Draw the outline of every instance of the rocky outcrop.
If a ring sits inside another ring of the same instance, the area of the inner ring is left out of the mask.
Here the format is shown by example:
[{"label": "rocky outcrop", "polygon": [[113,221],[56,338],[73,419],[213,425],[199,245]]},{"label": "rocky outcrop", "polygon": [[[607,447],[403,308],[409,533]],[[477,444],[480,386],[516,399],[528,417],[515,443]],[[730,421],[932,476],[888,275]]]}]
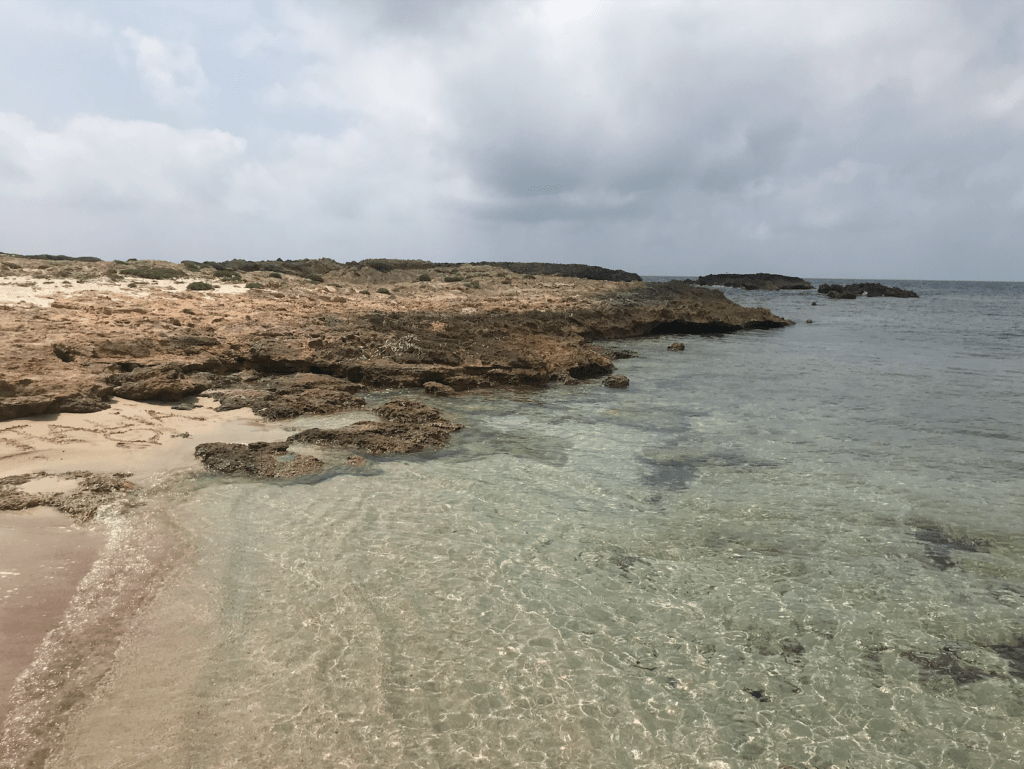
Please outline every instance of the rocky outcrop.
[{"label": "rocky outcrop", "polygon": [[616,389],[624,389],[629,387],[629,379],[623,375],[611,375],[602,381],[603,386]]},{"label": "rocky outcrop", "polygon": [[455,390],[451,387],[442,383],[431,381],[424,383],[423,388],[426,393],[432,395],[440,397],[446,397],[454,394]]},{"label": "rocky outcrop", "polygon": [[341,429],[310,429],[297,433],[289,438],[289,443],[302,443],[339,448],[373,454],[402,453],[415,453],[428,448],[440,448],[447,445],[453,432],[462,429],[463,425],[449,421],[438,409],[413,401],[395,399],[374,410],[382,421],[363,421]]},{"label": "rocky outcrop", "polygon": [[208,396],[219,401],[218,412],[248,407],[257,415],[271,420],[292,418],[304,414],[329,414],[365,406],[365,400],[353,394],[361,389],[358,385],[347,380],[325,375],[308,373],[280,376],[260,377],[246,371],[247,375],[221,378],[218,389],[207,392]]},{"label": "rocky outcrop", "polygon": [[196,445],[195,454],[207,468],[217,472],[232,475],[242,475],[269,478],[288,478],[315,474],[324,470],[324,463],[313,456],[295,454],[290,451],[288,442],[261,442],[246,444],[215,442]]},{"label": "rocky outcrop", "polygon": [[[453,432],[462,429],[463,425],[449,421],[438,409],[411,400],[393,400],[374,410],[381,421],[364,421],[339,429],[308,429],[290,436],[287,441],[249,444],[205,443],[195,447],[196,456],[211,470],[228,474],[280,478],[314,474],[324,470],[326,464],[318,458],[293,452],[291,448],[294,443],[338,448],[374,455],[393,453],[416,453],[428,448],[440,448],[447,445]],[[361,465],[360,456],[347,456],[346,464]]]},{"label": "rocky outcrop", "polygon": [[[128,480],[130,473],[94,473],[86,470],[55,474],[38,472],[0,478],[0,510],[21,510],[39,506],[50,506],[80,520],[90,520],[101,508],[125,502],[128,496],[137,490],[135,485]],[[34,493],[24,491],[24,483],[47,477],[65,481],[72,480],[78,482],[74,490]]]},{"label": "rocky outcrop", "polygon": [[919,298],[918,294],[914,291],[888,286],[878,283],[866,283],[836,284],[820,284],[817,292],[835,299],[852,299],[865,294],[870,297]]},{"label": "rocky outcrop", "polygon": [[677,342],[679,343],[674,343],[668,346],[667,349],[669,351],[685,351],[685,344],[681,342]]},{"label": "rocky outcrop", "polygon": [[698,277],[697,284],[704,286],[724,286],[749,290],[807,290],[815,288],[812,284],[800,278],[796,277],[764,273],[754,274],[715,274]]}]

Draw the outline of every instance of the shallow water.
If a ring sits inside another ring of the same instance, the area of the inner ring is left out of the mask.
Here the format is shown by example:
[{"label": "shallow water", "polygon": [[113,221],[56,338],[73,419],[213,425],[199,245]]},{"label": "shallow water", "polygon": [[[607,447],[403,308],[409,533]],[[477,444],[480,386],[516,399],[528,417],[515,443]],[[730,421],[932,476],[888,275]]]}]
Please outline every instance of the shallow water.
[{"label": "shallow water", "polygon": [[[674,336],[617,343],[641,354],[616,364],[632,383],[624,392],[593,384],[503,395],[471,394],[442,402],[466,427],[446,451],[382,461],[296,484],[186,477],[154,496],[138,525],[159,531],[177,564],[126,632],[98,687],[73,707],[47,767],[371,767],[706,767],[712,769],[1006,767],[1024,764],[1024,457],[1020,414],[1024,412],[1024,285],[900,282],[923,298],[831,301],[810,293],[725,292],[743,303],[769,306],[798,326],[718,337],[686,337],[686,352],[667,353]],[[122,536],[122,551],[140,559],[153,536]]]}]

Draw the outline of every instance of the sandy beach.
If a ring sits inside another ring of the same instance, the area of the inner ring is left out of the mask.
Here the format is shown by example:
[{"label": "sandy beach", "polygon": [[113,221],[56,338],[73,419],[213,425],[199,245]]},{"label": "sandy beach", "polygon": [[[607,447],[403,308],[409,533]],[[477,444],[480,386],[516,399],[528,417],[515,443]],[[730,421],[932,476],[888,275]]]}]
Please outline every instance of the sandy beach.
[{"label": "sandy beach", "polygon": [[[213,440],[245,442],[282,439],[285,430],[255,417],[249,409],[216,413],[213,400],[201,398],[198,408],[187,412],[175,411],[165,404],[143,404],[114,398],[110,409],[91,414],[56,414],[0,422],[0,476],[34,476],[17,487],[22,494],[37,496],[57,494],[73,497],[80,492],[80,480],[75,473],[130,473],[129,482],[142,492],[171,474],[201,468],[193,450],[198,443]],[[108,542],[105,520],[80,521],[46,504],[18,510],[0,510],[0,649],[0,723],[6,715],[10,690],[19,674],[28,666],[45,635],[58,625],[79,585]]]}]

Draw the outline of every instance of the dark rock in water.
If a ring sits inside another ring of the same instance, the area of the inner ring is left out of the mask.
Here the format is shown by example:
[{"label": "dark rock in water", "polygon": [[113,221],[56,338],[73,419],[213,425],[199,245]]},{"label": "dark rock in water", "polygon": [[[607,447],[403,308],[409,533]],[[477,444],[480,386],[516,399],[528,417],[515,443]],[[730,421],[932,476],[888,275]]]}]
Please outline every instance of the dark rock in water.
[{"label": "dark rock in water", "polygon": [[[374,410],[384,421],[365,421],[337,429],[314,428],[302,431],[281,442],[244,444],[210,443],[197,445],[196,454],[208,468],[219,472],[265,477],[293,477],[320,472],[325,467],[321,460],[308,456],[292,454],[289,447],[296,443],[349,449],[377,455],[391,453],[414,453],[429,448],[439,448],[447,445],[453,432],[462,429],[463,425],[451,422],[437,409],[415,401],[393,400]],[[358,456],[350,456],[345,460],[348,465],[360,466],[366,463]]]},{"label": "dark rock in water", "polygon": [[628,359],[640,357],[638,352],[627,349],[619,349],[602,347],[601,350],[606,356],[612,360]]},{"label": "dark rock in water", "polygon": [[818,288],[818,293],[824,294],[832,298],[853,298],[865,294],[870,297],[919,298],[916,292],[895,287],[886,286],[881,283],[854,283],[845,285],[839,284],[821,284]]},{"label": "dark rock in water", "polygon": [[442,383],[432,381],[424,383],[423,388],[426,393],[431,395],[443,397],[453,395],[455,392],[454,388]]},{"label": "dark rock in water", "polygon": [[681,342],[675,343],[668,346],[668,351],[685,351],[685,344]]},{"label": "dark rock in water", "polygon": [[219,411],[250,407],[256,415],[269,419],[281,419],[290,418],[303,414],[329,414],[365,406],[365,400],[352,394],[361,388],[348,380],[325,375],[304,373],[291,375],[263,377],[259,379],[239,382],[237,386],[232,383],[206,394],[220,401]]},{"label": "dark rock in water", "polygon": [[438,424],[451,426],[453,430],[462,427],[448,421],[439,409],[415,401],[397,399],[388,402],[373,411],[385,421],[407,424]]},{"label": "dark rock in water", "polygon": [[440,448],[447,445],[452,430],[438,425],[422,425],[369,421],[356,423],[341,429],[326,429],[314,428],[297,433],[289,438],[289,444],[294,442],[349,449],[377,455],[391,453],[415,453],[428,448]]},{"label": "dark rock in water", "polygon": [[613,375],[608,377],[602,382],[603,386],[618,389],[623,389],[629,387],[629,379],[623,375]]},{"label": "dark rock in water", "polygon": [[950,537],[943,533],[937,526],[927,523],[922,523],[914,530],[913,534],[916,540],[923,543],[926,555],[942,572],[957,565],[952,556],[955,551],[972,553],[981,552],[987,552],[989,545],[987,541],[964,537]]},{"label": "dark rock in water", "polygon": [[462,429],[463,425],[451,422],[436,408],[410,400],[393,400],[374,410],[384,421],[376,422],[360,422],[341,429],[312,429],[303,431],[290,437],[289,443],[296,442],[347,448],[374,454],[397,453],[414,453],[429,448],[439,448],[447,445],[453,432]]},{"label": "dark rock in water", "polygon": [[754,274],[715,274],[698,277],[697,283],[703,286],[716,285],[753,290],[806,290],[815,288],[812,284],[800,278],[796,277],[764,273]]},{"label": "dark rock in water", "polygon": [[295,477],[312,474],[321,471],[325,464],[315,457],[291,454],[287,442],[262,442],[247,444],[216,443],[200,443],[195,449],[195,454],[209,469],[226,474],[276,478]]},{"label": "dark rock in water", "polygon": [[808,324],[812,324],[813,322],[813,320],[811,319],[807,319],[806,322]]}]

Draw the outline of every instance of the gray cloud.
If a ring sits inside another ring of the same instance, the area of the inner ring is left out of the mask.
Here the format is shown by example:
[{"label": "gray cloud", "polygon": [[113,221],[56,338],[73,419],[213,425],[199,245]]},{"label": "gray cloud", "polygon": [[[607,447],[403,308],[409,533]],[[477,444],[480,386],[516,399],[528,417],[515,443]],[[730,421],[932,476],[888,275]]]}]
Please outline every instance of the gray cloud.
[{"label": "gray cloud", "polygon": [[[446,2],[395,0],[369,3],[108,3],[8,2],[0,6],[0,66],[23,75],[0,84],[0,219],[8,250],[92,253],[109,257],[260,254],[400,257],[585,261],[657,275],[764,269],[812,276],[1024,279],[1018,248],[1024,207],[1024,3],[736,2],[732,3]],[[43,53],[63,41],[78,67],[70,88],[68,67],[54,67]]]}]

